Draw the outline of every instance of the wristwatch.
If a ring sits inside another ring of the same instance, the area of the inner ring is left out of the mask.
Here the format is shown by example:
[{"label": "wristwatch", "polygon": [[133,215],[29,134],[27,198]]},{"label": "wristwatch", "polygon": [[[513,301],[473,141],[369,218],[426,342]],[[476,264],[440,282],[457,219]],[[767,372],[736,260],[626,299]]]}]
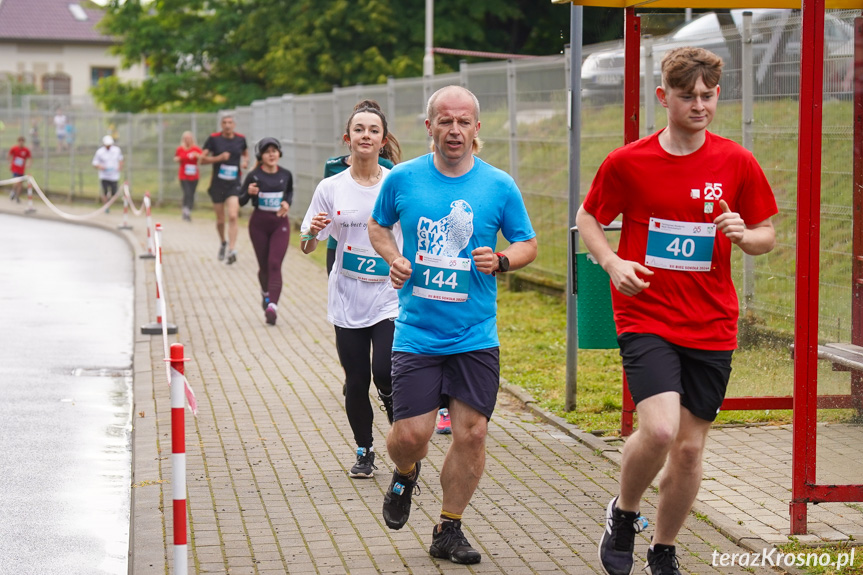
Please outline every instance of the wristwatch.
[{"label": "wristwatch", "polygon": [[494,254],[498,257],[498,271],[502,273],[509,271],[510,263],[507,257],[502,253],[498,252]]}]

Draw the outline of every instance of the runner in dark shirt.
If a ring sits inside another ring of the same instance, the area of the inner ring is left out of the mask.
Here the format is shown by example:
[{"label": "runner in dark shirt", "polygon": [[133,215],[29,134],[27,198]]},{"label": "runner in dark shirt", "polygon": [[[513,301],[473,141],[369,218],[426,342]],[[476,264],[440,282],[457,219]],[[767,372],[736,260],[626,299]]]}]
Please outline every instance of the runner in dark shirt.
[{"label": "runner in dark shirt", "polygon": [[[248,167],[248,150],[245,137],[234,131],[235,122],[232,116],[226,115],[221,118],[222,131],[210,135],[203,146],[204,155],[201,159],[202,164],[213,164],[213,172],[208,192],[212,200],[217,222],[217,230],[221,243],[218,255],[219,260],[227,259],[226,263],[230,265],[236,261],[236,252],[235,248],[238,230],[237,222],[239,211],[238,197],[240,192],[241,172]],[[228,223],[228,237],[226,243],[225,234],[225,221],[226,211]]]}]

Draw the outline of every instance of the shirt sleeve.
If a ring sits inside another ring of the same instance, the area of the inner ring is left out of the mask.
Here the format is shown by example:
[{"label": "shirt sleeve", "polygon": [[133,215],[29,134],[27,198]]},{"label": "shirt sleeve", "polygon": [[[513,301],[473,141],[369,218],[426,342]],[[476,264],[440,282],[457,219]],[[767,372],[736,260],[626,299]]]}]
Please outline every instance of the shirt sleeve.
[{"label": "shirt sleeve", "polygon": [[761,167],[751,153],[748,158],[745,181],[738,201],[738,205],[733,208],[740,214],[744,221],[753,224],[760,223],[778,213],[778,207],[771,187]]},{"label": "shirt sleeve", "polygon": [[[301,230],[309,230],[311,226],[311,220],[313,216],[321,212],[326,212],[332,219],[332,202],[330,190],[322,181],[316,189],[309,207],[303,219],[301,226]],[[317,240],[321,241],[328,238],[331,232],[332,222],[320,231],[316,237]]]},{"label": "shirt sleeve", "polygon": [[594,178],[583,204],[584,209],[596,218],[601,225],[607,225],[623,212],[623,197],[621,184],[615,172],[613,155],[609,155],[602,163]]},{"label": "shirt sleeve", "polygon": [[293,200],[294,193],[293,186],[293,178],[292,173],[288,170],[286,170],[286,177],[287,181],[286,186],[283,197],[283,200],[287,202],[291,207]]},{"label": "shirt sleeve", "polygon": [[397,187],[398,175],[391,172],[384,181],[382,185],[371,214],[371,218],[375,220],[380,225],[384,227],[391,227],[399,220],[399,216],[396,207],[395,195]]},{"label": "shirt sleeve", "polygon": [[244,206],[248,203],[251,198],[250,194],[248,192],[248,188],[254,177],[254,171],[251,171],[245,178],[241,187],[239,198],[238,197],[240,206]]},{"label": "shirt sleeve", "polygon": [[513,182],[504,207],[501,231],[504,237],[511,243],[527,241],[537,236],[533,228],[521,193],[516,184]]}]

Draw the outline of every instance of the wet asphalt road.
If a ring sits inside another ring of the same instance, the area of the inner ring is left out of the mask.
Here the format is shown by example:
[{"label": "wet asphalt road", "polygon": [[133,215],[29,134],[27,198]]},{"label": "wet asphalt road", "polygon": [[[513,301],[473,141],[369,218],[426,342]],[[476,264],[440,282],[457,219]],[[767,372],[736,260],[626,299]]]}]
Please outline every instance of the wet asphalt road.
[{"label": "wet asphalt road", "polygon": [[0,214],[0,451],[0,573],[63,575],[125,574],[127,570],[131,460],[131,376],[133,341],[133,256],[127,242],[112,233],[89,227]]}]

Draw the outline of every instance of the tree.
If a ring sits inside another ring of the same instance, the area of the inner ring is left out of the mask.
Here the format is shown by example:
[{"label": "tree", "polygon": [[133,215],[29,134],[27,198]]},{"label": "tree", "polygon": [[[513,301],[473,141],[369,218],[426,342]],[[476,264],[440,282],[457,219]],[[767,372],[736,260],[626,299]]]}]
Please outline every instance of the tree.
[{"label": "tree", "polygon": [[[93,91],[96,98],[109,109],[121,111],[205,111],[248,104],[255,99],[287,93],[301,94],[331,90],[333,86],[383,83],[389,77],[415,77],[422,74],[425,0],[149,0],[109,0],[101,30],[124,40],[113,49],[127,66],[144,60],[149,78],[138,84],[124,82],[115,77],[103,79]],[[435,0],[435,46],[478,51],[541,55],[560,54],[569,40],[569,5],[556,5],[547,0]],[[436,55],[436,73],[458,70],[460,57]]]}]

